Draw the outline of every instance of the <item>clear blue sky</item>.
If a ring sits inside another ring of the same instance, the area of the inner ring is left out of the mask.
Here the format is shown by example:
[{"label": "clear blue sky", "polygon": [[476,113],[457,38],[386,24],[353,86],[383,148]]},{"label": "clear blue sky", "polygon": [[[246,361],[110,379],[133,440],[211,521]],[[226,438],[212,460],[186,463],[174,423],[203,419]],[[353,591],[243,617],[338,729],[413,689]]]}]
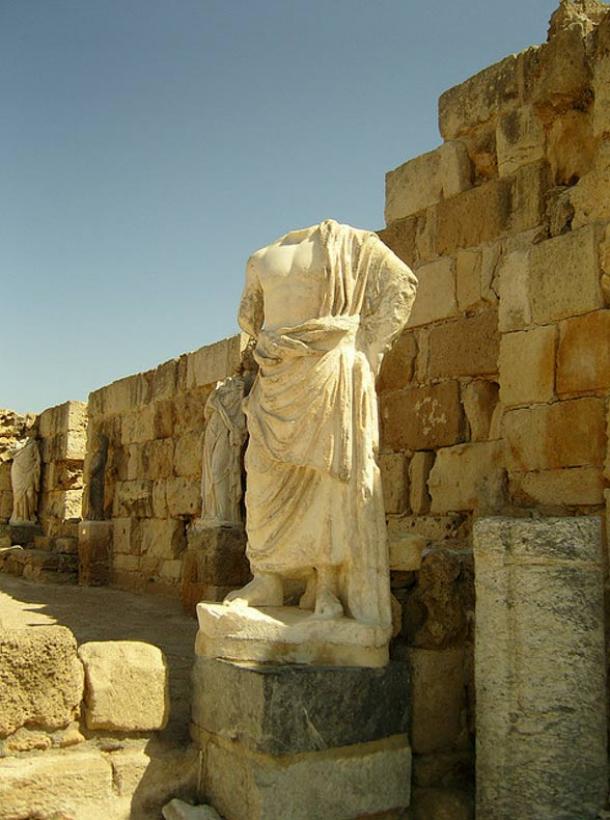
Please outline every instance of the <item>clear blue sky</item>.
[{"label": "clear blue sky", "polygon": [[0,151],[3,173],[0,188],[0,291],[2,302],[0,361],[0,407],[32,412],[69,399],[85,399],[90,390],[236,332],[235,316],[247,255],[288,230],[332,217],[364,228],[383,226],[384,171],[438,145],[437,99],[441,92],[509,53],[544,40],[554,0],[167,0],[0,0]]}]

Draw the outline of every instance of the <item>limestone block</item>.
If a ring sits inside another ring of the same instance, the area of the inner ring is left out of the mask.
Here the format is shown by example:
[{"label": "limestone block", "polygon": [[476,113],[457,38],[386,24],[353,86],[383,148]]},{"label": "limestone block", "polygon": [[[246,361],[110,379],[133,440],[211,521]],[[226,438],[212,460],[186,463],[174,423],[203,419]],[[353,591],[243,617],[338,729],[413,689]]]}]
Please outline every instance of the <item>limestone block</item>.
[{"label": "limestone block", "polygon": [[159,365],[152,371],[151,398],[155,402],[163,400],[172,400],[178,388],[178,384],[179,358],[174,358]]},{"label": "limestone block", "polygon": [[499,271],[499,328],[502,333],[525,328],[531,324],[532,318],[531,308],[529,300],[529,249],[520,249],[507,254],[503,259]]},{"label": "limestone block", "polygon": [[570,202],[574,209],[572,225],[574,229],[580,228],[595,221],[610,221],[610,198],[606,195],[610,185],[610,139],[605,139],[598,146],[594,161],[594,168],[581,179],[570,191]]},{"label": "limestone block", "polygon": [[441,158],[440,150],[436,149],[412,159],[386,174],[385,215],[385,224],[390,224],[395,220],[407,217],[434,204],[440,200],[442,195]]},{"label": "limestone block", "polygon": [[203,437],[201,432],[192,431],[182,436],[176,440],[175,458],[174,463],[175,474],[179,476],[195,476],[200,477],[202,468],[202,441]]},{"label": "limestone block", "polygon": [[150,396],[148,383],[141,373],[118,380],[103,389],[103,409],[104,415],[123,414],[128,412],[149,401]]},{"label": "limestone block", "polygon": [[123,518],[130,517],[136,517],[140,518],[151,517],[153,513],[152,506],[152,480],[136,480],[134,481],[124,481],[117,483],[114,499],[113,512],[113,517]]},{"label": "limestone block", "polygon": [[509,490],[511,497],[520,504],[531,506],[535,504],[549,507],[566,506],[589,506],[603,503],[604,480],[601,468],[591,467],[574,467],[562,469],[523,473],[517,472],[510,474]]},{"label": "limestone block", "polygon": [[537,228],[544,222],[548,199],[548,191],[552,184],[551,171],[547,160],[523,166],[516,171],[514,178],[512,206],[511,233],[517,234]]},{"label": "limestone block", "polygon": [[169,478],[173,474],[174,458],[174,441],[170,438],[162,438],[130,446],[130,456],[128,464],[128,478],[133,479],[149,479],[155,481]]},{"label": "limestone block", "polygon": [[72,519],[77,520],[81,518],[82,512],[82,489],[75,489],[73,490],[60,490],[44,494],[41,498],[40,505],[40,512],[45,514],[62,520]]},{"label": "limestone block", "polygon": [[505,110],[516,105],[518,94],[518,56],[512,55],[489,67],[472,77],[462,84],[454,87],[442,94],[439,101],[439,126],[441,134],[445,140],[453,139],[469,131],[476,126],[496,117],[498,111]]},{"label": "limestone block", "polygon": [[123,416],[121,427],[121,440],[122,444],[128,444],[139,443],[150,441],[155,438],[155,407],[152,403],[138,408],[137,411],[129,413]]},{"label": "limestone block", "polygon": [[113,529],[113,554],[134,554],[139,555],[141,551],[142,539],[142,523],[140,519],[132,518],[117,518],[112,519]]},{"label": "limestone block", "polygon": [[421,515],[427,513],[430,508],[430,497],[427,484],[430,471],[434,462],[434,453],[429,451],[419,451],[413,454],[409,467],[410,499],[410,503],[411,511],[416,515]]},{"label": "limestone block", "polygon": [[403,618],[402,633],[409,646],[437,650],[463,645],[469,634],[469,626],[475,609],[472,551],[444,546],[429,548],[424,556],[415,586],[411,588],[403,606]]},{"label": "limestone block", "polygon": [[86,642],[79,649],[79,656],[84,664],[86,680],[85,715],[87,728],[123,731],[149,731],[165,728],[169,715],[169,672],[163,652],[157,646],[135,641]]},{"label": "limestone block", "polygon": [[137,572],[141,566],[140,555],[133,555],[118,553],[112,557],[112,569],[113,573],[118,574],[126,572]]},{"label": "limestone block", "polygon": [[595,226],[589,226],[535,245],[531,250],[529,283],[530,299],[534,321],[538,324],[542,324],[589,312],[601,308],[604,304],[600,286],[600,274],[597,253],[598,236]]},{"label": "limestone block", "polygon": [[65,727],[78,715],[83,691],[83,669],[76,653],[76,642],[72,633],[64,626],[39,626],[34,630],[18,629],[4,629],[0,636],[0,736],[6,736],[22,726],[40,726],[50,730]]},{"label": "limestone block", "polygon": [[455,381],[448,381],[436,385],[421,387],[411,387],[381,395],[381,406],[382,439],[386,447],[395,451],[424,449],[456,443],[463,440],[464,430],[463,414],[459,394],[459,384]]},{"label": "limestone block", "polygon": [[585,96],[590,84],[590,78],[585,49],[585,42],[579,27],[570,27],[557,32],[549,42],[538,47],[529,49],[521,55],[525,98],[538,106],[545,105],[558,108],[577,107],[571,103],[577,103]]},{"label": "limestone block", "polygon": [[409,462],[404,453],[383,453],[377,458],[381,474],[385,508],[386,513],[399,514],[407,512],[409,505],[409,493],[408,474]]},{"label": "limestone block", "polygon": [[10,476],[11,470],[11,462],[0,463],[0,492],[11,492],[11,480]]},{"label": "limestone block", "polygon": [[239,334],[207,346],[203,347],[187,355],[187,388],[199,387],[212,384],[234,374],[239,370],[242,352],[247,344],[247,338],[245,334]]},{"label": "limestone block", "polygon": [[592,398],[583,398],[559,402],[551,405],[544,405],[506,411],[503,418],[503,430],[506,441],[506,459],[511,470],[520,471],[551,469],[576,466],[600,466],[603,462],[606,438],[606,424],[604,403],[602,399]]},{"label": "limestone block", "polygon": [[389,541],[400,540],[410,534],[419,535],[429,541],[451,541],[455,539],[466,539],[469,535],[469,524],[468,517],[463,514],[434,515],[420,515],[403,516],[399,518],[389,518],[387,526]]},{"label": "limestone block", "polygon": [[475,645],[477,772],[477,816],[510,819],[537,820],[542,817],[596,818],[605,801],[607,787],[605,658],[603,612],[603,568],[600,518],[584,516],[576,518],[519,519],[479,519],[474,526],[477,612]]},{"label": "limestone block", "polygon": [[465,317],[442,326],[430,328],[428,340],[428,373],[431,378],[449,378],[460,376],[492,375],[498,372],[499,334],[497,328],[497,310],[490,309],[471,317]]},{"label": "limestone block", "polygon": [[223,586],[241,586],[249,580],[250,576],[249,563],[245,555],[246,545],[246,538],[244,530],[238,527],[216,527],[202,528],[192,524],[188,530],[188,550],[199,555],[197,583]]},{"label": "limestone block", "polygon": [[594,156],[595,144],[592,133],[590,114],[577,110],[570,110],[557,117],[552,123],[548,136],[548,156],[553,180],[556,185],[573,185],[592,168]]},{"label": "limestone block", "polygon": [[411,737],[413,752],[425,754],[452,747],[458,738],[462,728],[462,712],[465,706],[464,652],[463,648],[434,650],[412,648],[408,653],[411,676],[410,687],[412,720]]},{"label": "limestone block", "polygon": [[101,813],[103,804],[112,799],[113,795],[111,766],[100,751],[91,749],[49,751],[37,756],[4,758],[0,760],[0,803],[4,818],[46,817],[95,817],[96,813],[90,813],[85,801],[100,800],[96,808]]},{"label": "limestone block", "polygon": [[192,745],[187,747],[165,742],[159,737],[123,740],[118,749],[108,756],[112,767],[114,785],[120,796],[128,798],[130,803],[128,812],[125,817],[150,817],[159,818],[163,807],[171,796],[178,795],[186,800],[195,800],[196,795],[199,764],[197,751]]},{"label": "limestone block", "polygon": [[411,572],[420,569],[422,561],[422,556],[427,544],[427,539],[417,534],[394,528],[392,531],[392,537],[388,538],[389,556],[389,564],[391,571],[400,572]]},{"label": "limestone block", "polygon": [[304,667],[285,665],[258,665],[198,657],[193,670],[193,694],[192,719],[199,728],[218,735],[226,734],[228,728],[241,745],[253,751],[277,755],[284,755],[325,750],[378,740],[406,732],[408,727],[408,669],[405,663],[391,663],[383,669]]},{"label": "limestone block", "polygon": [[470,437],[472,441],[482,441],[490,438],[491,423],[497,405],[499,388],[497,383],[484,380],[476,380],[465,384],[462,393],[462,399],[470,431]]},{"label": "limestone block", "polygon": [[481,301],[481,272],[482,256],[479,249],[458,250],[456,260],[456,292],[459,311],[465,311],[473,307]]},{"label": "limestone block", "polygon": [[440,174],[441,172],[443,197],[448,198],[467,190],[472,186],[473,170],[466,146],[462,141],[447,141],[440,146],[441,161]]},{"label": "limestone block", "polygon": [[407,217],[407,218],[395,220],[383,230],[378,231],[378,235],[383,242],[404,262],[412,268],[415,266],[417,257],[416,252],[416,241],[417,217]]},{"label": "limestone block", "polygon": [[592,129],[594,137],[601,137],[610,135],[610,54],[605,54],[602,58],[597,60],[594,67],[593,82],[594,102],[592,116]]},{"label": "limestone block", "polygon": [[386,174],[386,197],[385,220],[388,225],[399,219],[408,217],[437,203],[441,198],[455,195],[469,188],[471,184],[471,171],[467,151],[462,142],[447,142],[433,151],[418,156]]},{"label": "limestone block", "polygon": [[496,138],[498,165],[500,176],[509,176],[522,166],[543,159],[545,154],[545,133],[543,125],[532,105],[523,107],[505,112],[498,119]]},{"label": "limestone block", "polygon": [[417,353],[417,346],[415,336],[412,332],[404,332],[385,355],[383,361],[380,373],[378,387],[380,391],[402,388],[408,385],[413,378]]},{"label": "limestone block", "polygon": [[170,437],[174,434],[175,416],[175,409],[174,402],[170,400],[156,401],[153,406],[154,410],[154,416],[153,420],[154,432],[156,438],[166,438]]},{"label": "limestone block", "polygon": [[161,563],[159,570],[159,576],[161,580],[174,584],[180,583],[182,577],[183,563],[182,558],[177,559],[165,560]]},{"label": "limestone block", "polygon": [[345,818],[366,816],[405,808],[409,804],[411,754],[404,735],[359,746],[355,749],[351,746],[294,756],[283,756],[279,760],[269,755],[246,753],[240,745],[216,736],[207,736],[204,747],[206,763],[202,791],[222,815],[240,820],[309,820],[316,818]]},{"label": "limestone block", "polygon": [[431,499],[431,513],[437,513],[474,509],[495,510],[501,506],[503,499],[502,444],[498,441],[491,441],[459,445],[439,450],[428,480]]},{"label": "limestone block", "polygon": [[54,467],[53,476],[55,487],[66,490],[71,489],[83,489],[83,463],[80,459],[75,461],[61,461],[49,466]]},{"label": "limestone block", "polygon": [[167,480],[166,489],[166,495],[169,514],[173,516],[189,515],[194,516],[200,513],[201,505],[200,477],[187,477],[179,476]]},{"label": "limestone block", "polygon": [[191,430],[203,430],[205,426],[204,411],[206,402],[215,385],[207,385],[202,387],[190,389],[186,392],[177,394],[173,403],[175,413],[174,426],[174,435],[180,435]]},{"label": "limestone block", "polygon": [[417,221],[416,242],[416,251],[418,264],[423,264],[438,257],[436,245],[437,227],[437,208],[435,206],[419,213]]},{"label": "limestone block", "polygon": [[440,202],[437,207],[437,243],[436,248],[439,255],[453,254],[457,249],[473,247],[496,239],[509,229],[511,212],[512,184],[510,180],[492,180],[463,193]]},{"label": "limestone block", "polygon": [[472,756],[469,749],[455,749],[457,750],[436,752],[429,755],[417,755],[413,761],[413,782],[414,786],[427,788],[432,787],[454,788],[463,787],[471,782]]},{"label": "limestone block", "polygon": [[604,310],[567,320],[560,325],[560,339],[557,363],[557,391],[560,396],[584,392],[601,391],[607,392],[610,387],[610,310]]},{"label": "limestone block", "polygon": [[60,405],[47,409],[40,414],[38,418],[38,423],[39,435],[43,438],[48,438],[69,431],[78,431],[85,430],[87,425],[87,403],[79,401],[69,401]]},{"label": "limestone block", "polygon": [[446,257],[417,268],[418,287],[414,304],[407,325],[410,328],[455,316],[457,312],[456,289],[454,263],[450,257]]},{"label": "limestone block", "polygon": [[551,324],[525,331],[503,334],[500,343],[499,367],[500,399],[505,406],[532,404],[552,401],[554,397],[556,337],[556,327]]},{"label": "limestone block", "polygon": [[176,558],[182,553],[186,546],[184,522],[177,519],[157,519],[152,518],[141,521],[141,528],[142,536],[141,549],[143,554],[163,558]]}]

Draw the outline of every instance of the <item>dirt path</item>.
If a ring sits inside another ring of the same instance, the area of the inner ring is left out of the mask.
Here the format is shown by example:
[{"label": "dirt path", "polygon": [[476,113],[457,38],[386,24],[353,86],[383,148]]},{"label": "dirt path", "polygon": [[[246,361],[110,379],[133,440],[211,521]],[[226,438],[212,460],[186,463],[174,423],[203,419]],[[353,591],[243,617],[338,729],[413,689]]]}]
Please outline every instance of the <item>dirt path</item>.
[{"label": "dirt path", "polygon": [[29,627],[44,624],[60,624],[68,627],[74,634],[79,645],[89,641],[124,640],[142,641],[157,646],[165,653],[170,669],[171,712],[169,725],[161,735],[174,741],[187,742],[190,707],[190,675],[194,658],[193,649],[197,626],[196,621],[184,615],[179,602],[145,594],[135,594],[105,587],[83,587],[32,582],[16,577],[0,574],[0,628]]}]

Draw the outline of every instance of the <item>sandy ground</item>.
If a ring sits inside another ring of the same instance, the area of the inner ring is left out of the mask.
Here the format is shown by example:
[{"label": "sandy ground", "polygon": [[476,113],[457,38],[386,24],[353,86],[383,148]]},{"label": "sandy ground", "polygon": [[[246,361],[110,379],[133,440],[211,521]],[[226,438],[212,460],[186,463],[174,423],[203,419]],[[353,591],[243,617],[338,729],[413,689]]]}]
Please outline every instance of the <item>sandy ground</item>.
[{"label": "sandy ground", "polygon": [[81,587],[69,585],[42,584],[7,575],[0,574],[0,628],[34,627],[38,625],[59,624],[66,626],[73,632],[79,645],[89,641],[131,640],[149,643],[159,647],[165,653],[170,669],[171,708],[169,725],[162,734],[175,741],[187,740],[191,689],[190,675],[194,658],[193,649],[197,626],[196,621],[184,615],[179,602],[156,596],[131,593],[105,587]]}]

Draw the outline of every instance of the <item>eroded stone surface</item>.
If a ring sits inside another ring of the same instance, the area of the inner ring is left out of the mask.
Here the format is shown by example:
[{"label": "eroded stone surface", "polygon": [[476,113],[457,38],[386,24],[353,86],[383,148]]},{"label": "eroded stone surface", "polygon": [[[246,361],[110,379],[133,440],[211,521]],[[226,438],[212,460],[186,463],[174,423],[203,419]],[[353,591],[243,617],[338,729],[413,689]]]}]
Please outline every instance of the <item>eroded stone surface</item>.
[{"label": "eroded stone surface", "polygon": [[159,648],[142,642],[130,641],[85,642],[79,649],[79,655],[84,665],[86,678],[85,717],[89,729],[104,729],[124,731],[146,731],[162,729],[167,723],[169,714],[168,668],[163,654]]},{"label": "eroded stone surface", "polygon": [[71,631],[62,626],[42,626],[34,630],[18,629],[7,629],[0,631],[0,736],[9,735],[22,726],[39,727],[51,730],[67,726],[79,713],[83,690],[83,667],[77,656],[75,639]]}]

